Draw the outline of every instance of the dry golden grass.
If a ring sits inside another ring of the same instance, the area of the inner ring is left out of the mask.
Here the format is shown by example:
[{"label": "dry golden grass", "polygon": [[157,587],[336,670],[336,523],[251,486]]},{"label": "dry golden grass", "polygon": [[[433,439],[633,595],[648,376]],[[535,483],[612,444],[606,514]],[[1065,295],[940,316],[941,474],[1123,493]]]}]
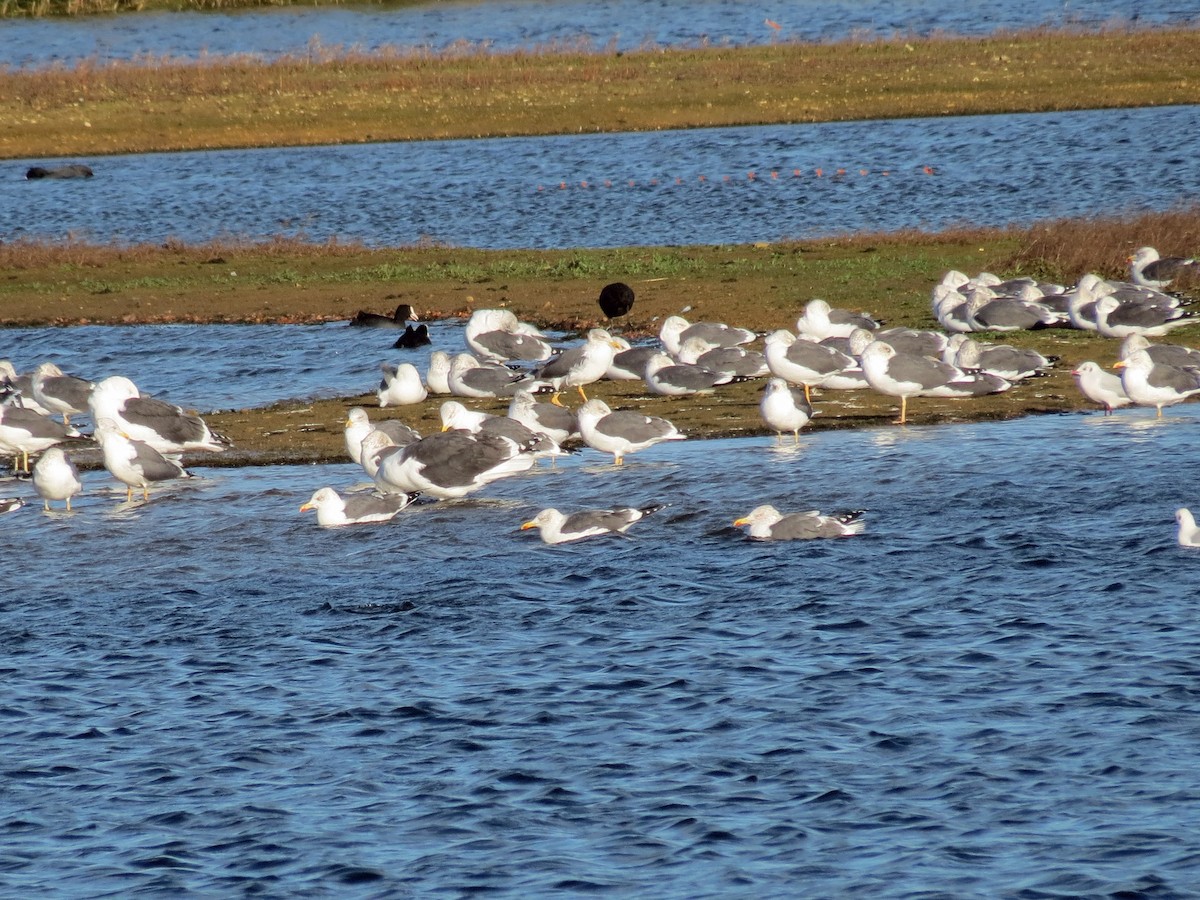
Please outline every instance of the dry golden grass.
[{"label": "dry golden grass", "polygon": [[570,48],[496,53],[469,46],[442,53],[392,49],[370,54],[313,45],[306,53],[270,62],[234,57],[195,62],[150,57],[133,62],[0,71],[0,119],[11,126],[0,131],[0,158],[217,148],[612,131],[1200,103],[1200,60],[1195,29],[1088,32],[1040,31],[967,39],[879,40],[826,44],[783,43],[766,47],[653,50],[619,53]]}]

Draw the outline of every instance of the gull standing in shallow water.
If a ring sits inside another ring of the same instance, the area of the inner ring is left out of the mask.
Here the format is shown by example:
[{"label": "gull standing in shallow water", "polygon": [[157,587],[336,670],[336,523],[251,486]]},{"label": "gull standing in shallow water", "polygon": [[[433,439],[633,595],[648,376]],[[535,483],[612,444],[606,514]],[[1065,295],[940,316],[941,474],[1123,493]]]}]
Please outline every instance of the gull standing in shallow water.
[{"label": "gull standing in shallow water", "polygon": [[624,534],[631,525],[649,515],[664,508],[663,503],[639,508],[622,508],[582,511],[567,515],[554,508],[544,509],[534,518],[522,524],[521,530],[537,528],[543,541],[548,544],[555,544],[576,541],[590,537],[611,534]]},{"label": "gull standing in shallow water", "polygon": [[77,467],[60,447],[51,447],[46,450],[33,467],[32,478],[35,489],[39,496],[43,498],[45,511],[49,511],[51,500],[64,500],[67,512],[71,510],[71,498],[82,490],[82,484]]},{"label": "gull standing in shallow water", "polygon": [[1200,531],[1190,510],[1186,508],[1180,508],[1176,510],[1175,517],[1178,526],[1177,535],[1177,541],[1181,546],[1190,547],[1200,547]]},{"label": "gull standing in shallow water", "polygon": [[771,505],[761,505],[745,516],[734,521],[734,526],[750,525],[749,538],[756,540],[795,540],[839,537],[858,534],[864,531],[866,523],[861,520],[864,510],[854,510],[825,516],[816,510],[784,515]]},{"label": "gull standing in shallow water", "polygon": [[309,500],[300,507],[300,511],[316,510],[318,524],[325,527],[335,527],[348,525],[376,523],[389,521],[400,511],[412,503],[418,496],[417,492],[382,495],[353,495],[343,498],[333,488],[325,487],[316,491]]},{"label": "gull standing in shallow water", "polygon": [[[0,451],[7,451],[20,457],[23,464],[19,471],[29,472],[29,453],[37,453],[62,442],[83,437],[75,428],[62,424],[32,409],[0,403]],[[14,471],[18,467],[14,460]]]},{"label": "gull standing in shallow water", "polygon": [[1153,406],[1157,408],[1157,416],[1162,417],[1162,407],[1177,404],[1200,392],[1200,372],[1155,362],[1147,351],[1140,350],[1117,362],[1114,367],[1121,369],[1121,381],[1126,394],[1133,403],[1140,406]]},{"label": "gull standing in shallow water", "polygon": [[211,431],[202,418],[164,401],[142,395],[132,380],[122,376],[112,376],[97,382],[88,401],[93,422],[98,424],[102,419],[110,419],[116,430],[125,434],[131,440],[143,442],[161,454],[176,455],[189,451],[222,451],[229,446],[229,440]]},{"label": "gull standing in shallow water", "polygon": [[153,483],[192,477],[180,464],[165,457],[147,443],[129,438],[112,419],[102,418],[97,422],[95,437],[100,442],[103,453],[104,467],[127,487],[127,503],[132,501],[134,488],[142,488],[144,502],[149,500],[148,487]]},{"label": "gull standing in shallow water", "polygon": [[88,412],[88,401],[94,384],[90,381],[66,374],[54,363],[46,362],[41,364],[34,370],[31,380],[31,389],[34,398],[42,407],[62,415],[64,424],[69,425],[70,415]]},{"label": "gull standing in shallow water", "polygon": [[594,399],[582,405],[577,411],[577,419],[581,436],[586,444],[596,450],[613,455],[615,465],[622,465],[624,456],[666,440],[681,440],[686,438],[671,422],[659,417],[647,416],[639,412],[622,410],[613,412],[603,400]]},{"label": "gull standing in shallow water", "polygon": [[782,443],[782,433],[788,431],[793,432],[795,444],[799,444],[798,432],[810,419],[813,414],[813,408],[800,389],[794,388],[781,378],[775,377],[767,382],[760,404],[760,412],[766,424],[776,432],[777,445]]},{"label": "gull standing in shallow water", "polygon": [[1130,405],[1131,401],[1125,391],[1121,378],[1104,370],[1095,361],[1084,361],[1072,373],[1080,393],[1087,399],[1104,406],[1106,415],[1110,415],[1114,409]]}]

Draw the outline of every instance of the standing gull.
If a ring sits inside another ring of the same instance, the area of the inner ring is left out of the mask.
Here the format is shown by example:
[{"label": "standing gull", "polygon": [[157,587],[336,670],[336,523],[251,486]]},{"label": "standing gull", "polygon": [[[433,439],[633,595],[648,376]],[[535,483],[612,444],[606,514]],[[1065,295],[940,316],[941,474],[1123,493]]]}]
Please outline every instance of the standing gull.
[{"label": "standing gull", "polygon": [[1140,406],[1153,406],[1157,408],[1157,416],[1162,417],[1162,407],[1177,404],[1200,392],[1200,370],[1186,369],[1155,362],[1147,351],[1141,349],[1116,363],[1114,367],[1121,369],[1121,380],[1126,394],[1133,403]]},{"label": "standing gull", "polygon": [[557,404],[559,394],[567,388],[576,387],[582,399],[587,402],[584,386],[601,380],[607,372],[616,352],[620,347],[606,329],[594,328],[589,331],[583,344],[566,350],[534,371],[534,376],[551,384],[554,390],[551,402]]},{"label": "standing gull", "polygon": [[448,380],[451,367],[451,358],[447,352],[439,350],[433,350],[430,355],[426,375],[426,385],[430,393],[444,395],[452,393]]},{"label": "standing gull", "polygon": [[35,489],[44,502],[44,509],[49,512],[52,499],[65,501],[67,511],[71,511],[71,498],[82,490],[82,485],[78,470],[73,461],[58,446],[46,449],[33,468],[32,478]]},{"label": "standing gull", "polygon": [[803,386],[806,399],[811,399],[810,388],[821,385],[830,378],[856,368],[858,364],[853,358],[837,350],[812,341],[802,340],[786,330],[778,330],[765,337],[765,355],[768,367],[772,375],[782,378],[792,384]]},{"label": "standing gull", "polygon": [[1085,398],[1104,407],[1106,415],[1110,415],[1114,409],[1128,406],[1131,402],[1123,386],[1122,379],[1117,375],[1107,372],[1098,364],[1093,361],[1083,361],[1071,372],[1080,392]]},{"label": "standing gull", "polygon": [[671,422],[659,417],[647,416],[635,411],[612,411],[604,401],[593,398],[576,411],[581,436],[586,444],[596,450],[613,455],[615,465],[622,465],[624,456],[667,440],[681,440],[685,438]]},{"label": "standing gull", "polygon": [[381,430],[371,430],[363,439],[360,446],[359,463],[368,477],[374,480],[381,464],[386,457],[402,450],[403,446],[397,444],[388,434]]},{"label": "standing gull", "polygon": [[34,396],[32,386],[33,372],[18,373],[9,359],[0,359],[0,400],[10,405],[15,405],[34,410],[44,415],[51,415],[52,411],[41,405]]},{"label": "standing gull", "polygon": [[63,373],[59,367],[50,361],[39,365],[32,374],[31,387],[34,399],[43,407],[63,416],[63,424],[70,425],[70,415],[88,412],[88,401],[94,384],[87,380]]},{"label": "standing gull", "polygon": [[1132,334],[1147,336],[1161,336],[1178,327],[1189,324],[1195,317],[1195,313],[1177,308],[1141,303],[1123,303],[1114,296],[1108,294],[1095,302],[1095,318],[1098,332],[1105,337],[1124,338]]},{"label": "standing gull", "polygon": [[229,446],[228,439],[211,431],[202,418],[156,398],[142,396],[134,383],[124,376],[112,376],[99,381],[92,390],[89,405],[93,423],[108,419],[131,440],[144,442],[161,454],[176,455],[189,451],[222,451]]},{"label": "standing gull", "polygon": [[575,413],[568,407],[538,402],[530,391],[520,390],[514,394],[508,409],[508,416],[530,428],[544,435],[559,445],[566,443],[569,439],[579,437],[579,433]]},{"label": "standing gull", "polygon": [[381,431],[388,436],[393,446],[404,446],[420,438],[420,434],[405,423],[392,419],[385,419],[372,423],[365,409],[353,406],[348,412],[344,427],[344,435],[347,451],[352,462],[361,463],[361,458],[363,442],[372,431]]},{"label": "standing gull", "polygon": [[371,494],[342,497],[333,488],[325,487],[316,491],[307,502],[300,507],[300,511],[316,510],[318,524],[324,527],[333,527],[384,522],[391,520],[398,512],[412,503],[418,497],[417,493],[395,493],[384,495]]},{"label": "standing gull", "polygon": [[60,423],[34,410],[8,404],[0,404],[0,449],[20,457],[22,464],[19,471],[29,472],[29,454],[38,453],[56,444],[84,437],[74,428]]},{"label": "standing gull", "polygon": [[172,480],[193,477],[180,464],[165,457],[146,442],[129,438],[112,419],[102,418],[97,421],[95,435],[102,447],[104,467],[118,480],[127,486],[127,502],[132,501],[134,488],[142,489],[144,502],[149,500],[148,488],[150,484]]},{"label": "standing gull", "polygon": [[854,510],[825,516],[816,510],[784,515],[771,505],[761,505],[745,516],[734,521],[735,526],[750,525],[749,538],[756,540],[796,540],[839,537],[858,534],[864,531],[866,523],[862,521],[863,510]]},{"label": "standing gull", "polygon": [[543,509],[538,515],[522,524],[521,530],[537,528],[544,543],[555,544],[576,541],[595,536],[614,534],[624,534],[631,525],[645,517],[665,507],[662,503],[639,508],[624,507],[611,509],[589,510],[565,514],[554,508]]},{"label": "standing gull", "polygon": [[767,381],[760,404],[760,412],[766,424],[776,432],[777,445],[782,443],[782,433],[789,431],[794,434],[794,444],[799,444],[798,431],[807,424],[813,414],[813,408],[801,389],[794,388],[781,378],[775,377]]},{"label": "standing gull", "polygon": [[967,376],[955,367],[928,357],[900,354],[891,346],[881,341],[875,341],[864,350],[862,356],[862,369],[867,382],[877,392],[901,398],[901,409],[897,424],[906,424],[907,398],[922,395]]}]

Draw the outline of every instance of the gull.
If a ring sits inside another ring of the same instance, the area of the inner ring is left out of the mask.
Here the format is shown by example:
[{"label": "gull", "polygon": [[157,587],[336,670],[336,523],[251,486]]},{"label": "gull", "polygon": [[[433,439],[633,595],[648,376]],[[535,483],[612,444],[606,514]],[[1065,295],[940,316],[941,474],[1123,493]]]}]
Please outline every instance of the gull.
[{"label": "gull", "polygon": [[102,448],[104,467],[118,480],[127,486],[127,502],[131,502],[134,488],[141,488],[144,502],[149,500],[149,484],[192,477],[179,463],[167,458],[149,444],[129,437],[113,419],[101,418],[97,420],[95,435]]},{"label": "gull", "polygon": [[51,415],[52,411],[39,404],[34,396],[32,387],[33,373],[18,373],[10,360],[0,358],[0,398],[11,405],[15,405],[34,410],[44,415]]},{"label": "gull", "polygon": [[386,457],[401,451],[405,445],[399,445],[384,431],[376,429],[369,432],[362,440],[360,450],[359,463],[368,477],[374,480],[381,464]]},{"label": "gull", "polygon": [[[29,472],[29,454],[41,452],[57,444],[74,439],[80,439],[84,436],[73,427],[65,425],[35,410],[9,404],[0,404],[0,449],[21,457],[20,471]],[[14,471],[18,467],[14,461]]]},{"label": "gull", "polygon": [[43,407],[51,411],[62,415],[64,424],[69,425],[71,415],[87,412],[90,394],[94,385],[91,381],[65,374],[58,366],[51,362],[45,362],[36,367],[32,374],[31,387],[33,398]]},{"label": "gull", "polygon": [[1123,359],[1135,352],[1142,350],[1146,351],[1155,363],[1164,363],[1182,368],[1191,367],[1200,367],[1200,351],[1177,344],[1153,344],[1143,335],[1131,334],[1124,339],[1118,351],[1118,358]]},{"label": "gull", "polygon": [[802,390],[794,388],[783,378],[773,377],[766,384],[760,404],[760,412],[766,424],[776,432],[777,445],[782,443],[782,432],[789,431],[794,434],[794,444],[799,444],[798,431],[807,424],[813,414],[813,408]]},{"label": "gull", "polygon": [[637,508],[627,507],[581,511],[567,515],[552,507],[544,509],[533,518],[521,525],[521,530],[537,528],[544,543],[555,544],[576,541],[595,536],[625,533],[629,527],[649,515],[664,508],[664,503]]},{"label": "gull", "polygon": [[527,373],[515,371],[499,364],[481,362],[469,353],[459,353],[452,359],[448,379],[449,392],[456,396],[472,398],[494,398],[500,396],[511,396],[516,389],[529,386],[533,381]]},{"label": "gull", "polygon": [[1123,338],[1131,334],[1140,334],[1144,336],[1161,336],[1176,328],[1190,323],[1195,314],[1176,308],[1165,308],[1148,304],[1132,303],[1123,303],[1111,294],[1097,300],[1095,306],[1097,331],[1104,337]]},{"label": "gull", "polygon": [[801,340],[787,330],[778,330],[768,335],[765,340],[765,357],[771,374],[794,384],[803,386],[806,399],[810,399],[810,387],[821,385],[832,376],[857,368],[858,364],[852,357],[824,345]]},{"label": "gull", "polygon": [[1001,344],[983,345],[964,335],[954,335],[944,352],[943,360],[962,369],[976,369],[1013,381],[1044,374],[1044,370],[1052,365],[1053,360],[1037,352]]},{"label": "gull", "polygon": [[1117,362],[1114,367],[1121,369],[1121,380],[1126,394],[1133,403],[1140,406],[1156,406],[1157,416],[1162,417],[1162,407],[1177,404],[1200,392],[1200,369],[1183,368],[1155,362],[1147,351],[1140,350]]},{"label": "gull", "polygon": [[966,316],[972,331],[1012,331],[1044,328],[1060,324],[1060,318],[1044,306],[1035,302],[996,296],[989,291],[981,290],[967,295]]},{"label": "gull", "polygon": [[18,497],[13,497],[9,498],[0,498],[0,514],[4,514],[14,512],[19,509],[24,507],[25,504],[23,499]]},{"label": "gull", "polygon": [[402,363],[393,367],[386,363],[380,365],[383,375],[377,394],[380,407],[410,405],[422,402],[427,396],[427,390],[416,367],[410,363]]},{"label": "gull", "polygon": [[679,363],[699,365],[711,371],[749,378],[762,376],[770,373],[763,353],[739,347],[721,347],[707,350],[707,344],[701,339],[692,337],[682,343],[677,358]]},{"label": "gull", "polygon": [[1200,275],[1200,263],[1196,259],[1175,256],[1161,257],[1154,247],[1141,247],[1128,260],[1131,279],[1135,284],[1161,289],[1168,287],[1174,280],[1184,275]]},{"label": "gull", "polygon": [[510,360],[537,361],[549,359],[553,353],[553,349],[534,326],[520,322],[515,314],[508,310],[496,309],[478,309],[471,314],[464,328],[464,338],[471,351],[483,360],[499,362]]},{"label": "gull", "polygon": [[1120,377],[1106,371],[1098,364],[1092,361],[1083,361],[1071,372],[1080,392],[1087,400],[1103,405],[1106,415],[1110,415],[1114,409],[1130,405],[1131,401],[1126,393]]},{"label": "gull", "polygon": [[754,341],[757,336],[753,331],[720,323],[706,322],[691,324],[681,316],[674,315],[666,318],[660,327],[659,340],[670,355],[678,356],[682,343],[693,337],[700,339],[708,345],[708,349],[736,346]]},{"label": "gull", "polygon": [[353,495],[343,498],[333,488],[323,487],[315,492],[307,502],[300,506],[300,511],[316,510],[318,524],[324,527],[336,527],[350,525],[376,523],[390,521],[398,512],[411,504],[420,495],[415,492],[381,495],[375,494]]},{"label": "gull", "polygon": [[898,353],[893,347],[881,341],[875,341],[864,350],[861,358],[863,371],[867,381],[875,391],[901,398],[901,409],[897,424],[904,424],[906,420],[906,404],[909,397],[919,396],[966,377],[962,371],[955,367],[927,357]]},{"label": "gull", "polygon": [[728,374],[719,374],[701,366],[675,362],[672,358],[662,351],[658,351],[646,362],[644,381],[653,393],[663,396],[680,396],[713,393],[717,386],[730,383],[735,377]]},{"label": "gull", "polygon": [[67,512],[71,510],[71,498],[82,490],[82,484],[77,467],[67,454],[59,447],[49,447],[42,455],[32,469],[32,479],[36,492],[44,500],[44,509],[49,512],[51,500],[65,500]]},{"label": "gull", "polygon": [[583,389],[585,385],[601,380],[607,372],[620,346],[606,329],[594,328],[589,331],[583,344],[564,351],[534,371],[534,377],[548,382],[555,389],[551,402],[557,405],[560,392],[575,386],[584,402],[588,400]]},{"label": "gull", "polygon": [[439,350],[433,350],[430,355],[426,376],[426,385],[430,393],[445,395],[451,393],[448,379],[451,366],[451,358],[447,352]]},{"label": "gull", "polygon": [[863,509],[825,515],[815,510],[789,514],[780,513],[775,507],[768,504],[757,507],[747,515],[734,521],[734,526],[750,525],[749,538],[756,540],[787,540],[828,538],[854,535],[864,532],[865,524],[862,520]]},{"label": "gull", "polygon": [[230,445],[228,439],[211,431],[202,418],[164,401],[141,395],[135,384],[125,376],[112,376],[95,383],[89,402],[89,409],[94,423],[107,418],[131,440],[143,442],[163,455],[176,455],[189,451],[222,451]]},{"label": "gull", "polygon": [[619,337],[613,337],[616,344],[614,356],[604,377],[609,380],[620,380],[639,381],[643,380],[646,362],[656,353],[661,352],[658,347],[650,346],[644,346],[632,347],[626,339]]},{"label": "gull", "polygon": [[564,406],[538,402],[532,393],[526,390],[517,390],[509,404],[508,416],[531,429],[544,435],[560,446],[573,438],[580,437],[575,413]]},{"label": "gull", "polygon": [[492,414],[481,411],[471,410],[458,401],[448,400],[443,402],[439,408],[439,414],[442,431],[457,429],[463,430],[473,433],[478,433],[485,420],[495,418]]},{"label": "gull", "polygon": [[832,308],[828,302],[822,299],[813,299],[806,304],[803,313],[796,321],[796,331],[799,336],[806,337],[819,342],[829,337],[848,337],[854,329],[860,328],[875,332],[881,324],[867,315],[843,309]]},{"label": "gull", "polygon": [[375,477],[376,485],[382,493],[417,492],[440,499],[460,498],[496,480],[526,471],[534,464],[535,458],[530,450],[505,437],[484,433],[472,435],[460,430],[450,430],[425,437],[382,459]]},{"label": "gull", "polygon": [[397,420],[387,419],[372,423],[365,409],[353,406],[348,412],[344,427],[344,436],[348,454],[353,462],[361,464],[361,458],[363,442],[372,431],[381,431],[388,436],[393,446],[404,446],[420,438],[420,434],[409,426]]},{"label": "gull", "polygon": [[1176,510],[1175,517],[1178,526],[1177,533],[1177,540],[1180,546],[1189,547],[1200,547],[1200,528],[1198,528],[1193,515],[1188,508],[1180,508]]},{"label": "gull", "polygon": [[603,400],[593,399],[582,405],[576,413],[582,440],[595,450],[613,455],[615,465],[622,465],[624,456],[652,446],[663,441],[686,439],[675,426],[665,419],[625,410],[613,411]]}]

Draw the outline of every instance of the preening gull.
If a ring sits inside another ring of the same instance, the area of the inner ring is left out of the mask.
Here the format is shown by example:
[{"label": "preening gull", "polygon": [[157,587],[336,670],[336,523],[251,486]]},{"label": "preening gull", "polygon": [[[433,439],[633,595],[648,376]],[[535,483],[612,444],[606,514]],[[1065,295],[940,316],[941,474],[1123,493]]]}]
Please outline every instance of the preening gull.
[{"label": "preening gull", "polygon": [[771,505],[761,505],[745,516],[734,521],[735,526],[751,526],[747,536],[755,540],[789,540],[827,538],[855,535],[864,532],[863,510],[855,510],[825,515],[816,510],[784,515]]},{"label": "preening gull", "polygon": [[521,530],[537,528],[544,543],[555,544],[576,541],[590,537],[612,534],[622,534],[637,521],[664,508],[664,503],[637,508],[625,507],[619,508],[581,511],[567,515],[554,508],[545,509],[532,519],[522,524]]},{"label": "preening gull", "polygon": [[508,416],[532,429],[546,436],[560,446],[572,438],[579,437],[579,433],[575,413],[567,407],[537,401],[531,391],[519,390],[514,394],[508,409]]},{"label": "preening gull", "polygon": [[1154,247],[1142,247],[1128,258],[1131,280],[1136,284],[1161,289],[1168,287],[1174,280],[1185,275],[1200,276],[1200,263],[1196,259],[1175,256],[1161,257]]},{"label": "preening gull", "polygon": [[586,444],[596,450],[614,455],[614,465],[622,465],[624,456],[666,440],[681,440],[686,437],[671,423],[665,419],[627,410],[612,411],[603,400],[594,399],[582,405],[576,413],[581,436]]},{"label": "preening gull", "polygon": [[601,291],[598,300],[598,305],[605,316],[610,319],[617,318],[629,314],[635,302],[635,294],[630,286],[622,282],[615,282],[604,286]]},{"label": "preening gull", "polygon": [[683,343],[693,336],[708,345],[707,349],[736,346],[751,342],[757,337],[755,333],[746,329],[713,322],[703,322],[691,324],[681,316],[675,315],[666,318],[660,327],[659,338],[663,346],[671,356],[678,356]]},{"label": "preening gull", "polygon": [[515,314],[508,310],[496,309],[477,309],[469,318],[464,329],[464,338],[470,350],[482,360],[503,362],[509,360],[539,361],[549,359],[553,353],[553,349],[534,326],[519,321]]},{"label": "preening gull", "polygon": [[446,400],[439,406],[439,416],[443,432],[453,429],[465,430],[471,433],[477,433],[486,419],[494,418],[493,414],[477,410],[468,409],[464,404],[453,400]]},{"label": "preening gull", "polygon": [[62,415],[64,424],[69,425],[71,414],[80,414],[88,411],[88,401],[94,384],[90,381],[66,374],[53,362],[44,362],[35,369],[31,378],[31,388],[34,399],[43,407],[51,411]]},{"label": "preening gull", "polygon": [[760,404],[760,412],[766,424],[776,432],[777,444],[782,442],[782,432],[793,432],[795,444],[799,444],[798,431],[807,424],[813,413],[813,408],[801,389],[794,388],[781,378],[773,377],[766,384]]},{"label": "preening gull", "polygon": [[606,329],[594,328],[589,331],[583,344],[567,349],[534,371],[535,378],[549,382],[555,390],[551,402],[557,404],[559,393],[571,387],[577,388],[582,399],[587,401],[584,386],[600,380],[605,376],[617,350],[622,348]]},{"label": "preening gull", "polygon": [[359,462],[367,476],[374,480],[382,461],[391,454],[400,452],[407,443],[399,446],[386,432],[374,428],[361,441]]},{"label": "preening gull", "polygon": [[1200,547],[1200,531],[1190,510],[1186,508],[1180,508],[1176,510],[1175,517],[1178,526],[1177,533],[1177,541],[1181,546],[1190,547]]},{"label": "preening gull", "polygon": [[459,429],[431,435],[383,458],[374,479],[381,492],[388,493],[417,491],[427,496],[443,499],[461,498],[497,479],[525,472],[536,462],[531,448],[519,446],[508,438],[486,433],[471,435]]},{"label": "preening gull", "polygon": [[1131,354],[1126,358],[1117,362],[1114,367],[1121,369],[1121,380],[1126,394],[1133,403],[1140,406],[1156,406],[1159,418],[1164,406],[1175,405],[1200,392],[1200,371],[1182,368],[1155,362],[1147,351],[1143,350]]},{"label": "preening gull", "polygon": [[401,510],[407,507],[418,497],[418,493],[359,494],[342,497],[333,488],[325,487],[316,491],[309,500],[300,507],[300,511],[316,510],[318,525],[328,527],[385,522],[390,520]]},{"label": "preening gull", "polygon": [[80,432],[32,409],[6,404],[0,404],[0,449],[21,457],[20,471],[29,472],[29,454],[38,453],[56,444],[83,437]]},{"label": "preening gull", "polygon": [[663,396],[680,396],[711,393],[720,385],[727,384],[736,379],[733,375],[717,373],[698,365],[677,363],[664,352],[658,351],[647,360],[644,379],[647,385],[653,393]]},{"label": "preening gull", "polygon": [[179,463],[167,458],[147,443],[128,437],[112,419],[100,418],[96,423],[95,436],[102,448],[104,467],[118,480],[127,486],[127,502],[132,501],[134,488],[141,488],[145,502],[149,499],[148,489],[150,484],[192,477]]},{"label": "preening gull", "polygon": [[189,451],[223,451],[229,444],[227,439],[212,432],[201,417],[184,412],[181,408],[151,397],[143,397],[134,383],[124,376],[112,376],[99,381],[92,390],[89,405],[93,423],[108,419],[131,440],[143,442],[161,454],[176,455]]},{"label": "preening gull", "polygon": [[828,378],[859,367],[857,361],[846,354],[821,344],[800,339],[787,330],[778,330],[768,335],[765,340],[765,355],[768,367],[772,375],[782,378],[792,384],[803,386],[806,398],[810,398],[810,387],[822,385]]},{"label": "preening gull", "polygon": [[352,461],[362,464],[361,456],[363,441],[373,431],[377,430],[387,434],[393,446],[404,446],[420,438],[420,433],[399,420],[385,419],[372,423],[365,409],[353,406],[348,412],[344,427],[344,436],[348,453]]},{"label": "preening gull", "polygon": [[1080,392],[1085,398],[1104,407],[1107,416],[1115,409],[1130,405],[1131,401],[1125,392],[1121,378],[1104,370],[1100,365],[1092,361],[1086,361],[1079,364],[1072,372],[1073,377]]},{"label": "preening gull", "polygon": [[32,478],[35,489],[44,502],[44,509],[49,512],[51,501],[65,501],[67,511],[71,511],[71,498],[82,490],[82,484],[77,467],[67,454],[59,447],[51,447],[45,450],[33,467]]},{"label": "preening gull", "polygon": [[401,363],[395,366],[383,362],[381,366],[383,377],[377,392],[379,407],[410,405],[422,402],[427,396],[427,390],[416,367],[410,363]]}]

